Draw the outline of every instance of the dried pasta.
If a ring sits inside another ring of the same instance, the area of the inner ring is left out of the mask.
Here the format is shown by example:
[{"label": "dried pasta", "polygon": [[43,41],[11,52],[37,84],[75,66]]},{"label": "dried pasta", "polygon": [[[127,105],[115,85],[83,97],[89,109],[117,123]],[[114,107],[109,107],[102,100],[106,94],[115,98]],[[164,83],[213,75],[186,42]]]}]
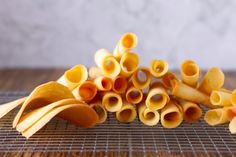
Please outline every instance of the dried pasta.
[{"label": "dried pasta", "polygon": [[236,117],[235,117],[230,121],[229,125],[229,129],[231,133],[231,134],[235,134],[236,132]]},{"label": "dried pasta", "polygon": [[105,108],[102,104],[101,100],[95,100],[90,103],[91,108],[93,108],[96,112],[98,116],[98,123],[102,123],[106,121],[107,117],[107,112]]},{"label": "dried pasta", "polygon": [[139,67],[133,74],[131,78],[131,80],[135,88],[142,89],[143,89],[149,86],[149,85],[151,81],[151,74],[148,68],[144,67]]},{"label": "dried pasta", "polygon": [[232,95],[231,93],[219,90],[214,90],[211,92],[210,99],[211,104],[218,106],[228,106],[232,105],[231,100],[231,95]]},{"label": "dried pasta", "polygon": [[143,94],[141,90],[142,89],[135,88],[135,87],[131,85],[127,90],[125,95],[126,99],[127,102],[133,104],[137,104],[141,102],[143,98]]},{"label": "dried pasta", "polygon": [[215,109],[212,109],[207,111],[204,118],[207,123],[212,126],[214,126],[227,123],[229,122],[227,115],[226,109],[224,108],[219,108]]},{"label": "dried pasta", "polygon": [[170,72],[167,72],[162,78],[162,82],[165,87],[165,88],[169,89],[173,89],[174,82],[178,79],[177,78],[174,73]]},{"label": "dried pasta", "polygon": [[90,68],[89,71],[89,77],[92,81],[93,80],[98,77],[103,76],[103,72],[102,71],[99,67],[95,66],[94,66]]},{"label": "dried pasta", "polygon": [[137,114],[136,110],[134,106],[125,101],[124,102],[124,103],[120,110],[116,112],[116,119],[120,122],[125,123],[129,123],[135,120],[135,119],[137,115]]},{"label": "dried pasta", "polygon": [[150,66],[150,72],[153,76],[158,78],[161,77],[167,73],[168,69],[168,63],[164,60],[152,60]]},{"label": "dried pasta", "polygon": [[120,62],[121,72],[120,76],[121,75],[125,77],[129,77],[137,70],[139,63],[139,58],[137,54],[135,53],[131,53],[128,52],[124,53],[121,57]]},{"label": "dried pasta", "polygon": [[232,105],[236,105],[236,91],[235,89],[232,93],[231,97],[231,101]]},{"label": "dried pasta", "polygon": [[121,76],[118,76],[113,79],[113,83],[112,90],[117,93],[122,94],[120,93],[125,93],[126,89],[127,89],[128,83],[125,77]]},{"label": "dried pasta", "polygon": [[110,91],[112,89],[113,83],[112,79],[108,77],[104,76],[101,76],[96,78],[95,77],[94,82],[96,86],[99,91]]},{"label": "dried pasta", "polygon": [[109,92],[105,93],[105,94],[102,99],[102,103],[107,111],[112,112],[116,112],[120,110],[122,106],[123,102],[121,96],[119,94],[112,92]]}]

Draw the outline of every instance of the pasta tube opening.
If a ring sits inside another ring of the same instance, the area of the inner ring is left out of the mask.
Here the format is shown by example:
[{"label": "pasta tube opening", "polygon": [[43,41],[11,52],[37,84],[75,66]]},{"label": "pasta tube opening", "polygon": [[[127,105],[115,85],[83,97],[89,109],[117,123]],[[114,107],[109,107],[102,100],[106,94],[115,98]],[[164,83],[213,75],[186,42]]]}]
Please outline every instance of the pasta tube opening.
[{"label": "pasta tube opening", "polygon": [[169,97],[167,93],[166,93],[164,89],[160,88],[154,88],[150,90],[148,94],[145,102],[147,107],[151,109],[152,110],[157,110],[163,108],[169,101]]},{"label": "pasta tube opening", "polygon": [[226,110],[223,108],[218,108],[220,109],[215,109],[209,110],[207,111],[204,118],[207,123],[212,126],[223,124],[229,122],[229,121],[227,117]]},{"label": "pasta tube opening", "polygon": [[120,60],[121,74],[122,76],[127,77],[131,76],[137,69],[139,64],[139,59],[138,55],[134,53],[127,52],[123,54]]},{"label": "pasta tube opening", "polygon": [[133,74],[131,80],[134,86],[135,87],[139,89],[143,89],[147,87],[150,84],[151,80],[151,75],[148,68],[144,67],[141,67],[137,69]]},{"label": "pasta tube opening", "polygon": [[101,76],[97,78],[94,80],[94,82],[96,85],[98,89],[98,90],[103,91],[108,91],[112,89],[112,83],[113,85],[112,79],[108,77]]},{"label": "pasta tube opening", "polygon": [[122,99],[120,95],[113,92],[108,92],[106,93],[105,93],[104,97],[103,95],[102,103],[107,111],[112,112],[116,112],[120,110],[122,106],[123,102],[122,103]]},{"label": "pasta tube opening", "polygon": [[153,76],[158,78],[161,77],[167,73],[168,69],[168,63],[164,60],[152,60],[151,64],[150,65],[150,72]]},{"label": "pasta tube opening", "polygon": [[172,89],[174,84],[173,82],[177,80],[177,77],[175,76],[176,75],[171,72],[167,72],[162,78],[163,86],[164,84],[165,88],[170,89]]},{"label": "pasta tube opening", "polygon": [[148,126],[153,126],[158,124],[160,117],[159,113],[158,112],[154,110],[150,110],[150,109],[146,107],[145,103],[142,103],[138,105],[139,118],[142,123]]},{"label": "pasta tube opening", "polygon": [[95,101],[90,104],[93,109],[94,109],[98,116],[98,123],[102,123],[106,121],[107,117],[107,112],[100,101],[96,100],[98,101]]},{"label": "pasta tube opening", "polygon": [[127,102],[134,104],[136,104],[142,101],[143,95],[143,94],[141,90],[136,88],[132,86],[130,87],[129,87],[126,93],[126,98]]},{"label": "pasta tube opening", "polygon": [[124,93],[126,91],[128,84],[126,78],[122,76],[117,76],[113,81],[113,83],[112,90],[117,93]]},{"label": "pasta tube opening", "polygon": [[128,123],[134,121],[137,115],[137,114],[136,110],[134,106],[130,104],[124,103],[124,104],[120,110],[116,112],[116,116],[117,120],[124,123]]},{"label": "pasta tube opening", "polygon": [[213,90],[210,96],[210,101],[213,105],[220,106],[230,106],[231,104],[231,94],[227,92],[219,91],[214,90],[214,92]]}]

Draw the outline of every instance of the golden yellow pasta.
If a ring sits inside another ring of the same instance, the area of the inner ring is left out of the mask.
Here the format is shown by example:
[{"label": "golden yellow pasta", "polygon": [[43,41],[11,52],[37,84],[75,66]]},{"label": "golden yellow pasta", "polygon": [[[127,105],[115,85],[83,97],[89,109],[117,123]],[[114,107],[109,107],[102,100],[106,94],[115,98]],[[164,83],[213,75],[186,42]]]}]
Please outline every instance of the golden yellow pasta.
[{"label": "golden yellow pasta", "polygon": [[116,119],[120,122],[125,123],[129,123],[134,121],[137,115],[136,109],[135,109],[134,105],[129,104],[128,102],[124,101],[124,103],[122,107],[119,111],[116,112]]},{"label": "golden yellow pasta", "polygon": [[228,120],[231,121],[236,115],[236,106],[231,106],[223,108],[226,110],[226,115]]},{"label": "golden yellow pasta", "polygon": [[229,122],[227,115],[226,108],[218,108],[216,109],[212,109],[207,111],[205,115],[204,119],[209,125],[214,126],[227,123]]},{"label": "golden yellow pasta", "polygon": [[228,106],[232,105],[231,100],[231,95],[233,94],[224,91],[218,90],[213,90],[210,96],[210,100],[211,104],[218,106]]},{"label": "golden yellow pasta", "polygon": [[121,60],[120,59],[123,54],[123,53],[128,52],[132,49],[136,47],[137,45],[138,40],[136,35],[132,33],[128,32],[129,33],[124,34],[118,42],[114,51],[113,54],[117,60]]},{"label": "golden yellow pasta", "polygon": [[23,97],[25,98],[21,98],[14,101],[3,104],[0,105],[0,118],[1,118],[11,111],[12,110],[18,106],[22,105],[26,99],[28,97]]},{"label": "golden yellow pasta", "polygon": [[139,63],[139,59],[138,55],[134,53],[127,52],[125,53],[121,56],[120,62],[121,74],[121,75],[125,77],[129,77],[130,76],[137,70]]},{"label": "golden yellow pasta", "polygon": [[110,91],[112,89],[113,83],[112,79],[108,77],[104,76],[99,76],[101,77],[96,77],[98,78],[94,79],[95,86],[96,85],[98,90],[103,91]]},{"label": "golden yellow pasta", "polygon": [[93,100],[90,104],[91,108],[93,108],[96,112],[98,116],[99,120],[98,119],[98,123],[102,123],[106,121],[107,117],[107,111],[106,111],[104,106],[102,104],[101,100]]},{"label": "golden yellow pasta", "polygon": [[172,94],[178,98],[180,98],[187,101],[191,101],[199,104],[204,105],[210,108],[216,108],[217,106],[211,104],[209,98],[209,96],[201,92],[194,88],[183,83],[179,81],[174,81],[174,85],[172,90]]},{"label": "golden yellow pasta", "polygon": [[164,60],[152,60],[150,66],[150,72],[153,76],[158,78],[161,77],[167,73],[168,69],[168,63]]},{"label": "golden yellow pasta", "polygon": [[231,133],[231,134],[235,134],[236,132],[236,117],[235,117],[230,121],[229,125],[229,129]]},{"label": "golden yellow pasta", "polygon": [[165,88],[170,89],[172,89],[175,81],[177,80],[177,78],[174,73],[170,72],[167,72],[162,78],[163,86],[164,84]]},{"label": "golden yellow pasta", "polygon": [[90,68],[89,71],[89,78],[93,80],[94,79],[98,77],[103,76],[103,72],[102,71],[99,67],[95,66],[94,66]]},{"label": "golden yellow pasta", "polygon": [[128,83],[125,77],[121,76],[118,76],[113,79],[113,83],[112,90],[115,92],[120,94],[125,92],[127,88],[128,84]]},{"label": "golden yellow pasta", "polygon": [[75,98],[81,101],[88,102],[90,101],[96,96],[97,92],[97,88],[95,84],[91,81],[86,81],[80,85],[71,92],[74,94]]},{"label": "golden yellow pasta", "polygon": [[[49,112],[44,116],[39,119],[34,125],[27,129],[22,132],[22,135],[27,138],[31,137],[34,134],[45,125],[54,117],[57,115],[62,118],[73,123],[73,124],[81,126],[86,128],[94,126],[97,122],[98,120],[98,116],[96,112],[90,107],[86,104],[80,103],[76,103],[78,104],[70,104],[61,106],[54,109]],[[38,109],[39,110],[43,108]]]},{"label": "golden yellow pasta", "polygon": [[160,85],[160,87],[155,87],[155,85],[152,89],[151,87],[148,93],[147,97],[145,101],[146,106],[150,109],[153,110],[157,110],[162,108],[168,103],[170,99],[167,93],[164,88],[163,89]]},{"label": "golden yellow pasta", "polygon": [[123,103],[122,100],[121,96],[119,94],[112,92],[106,92],[102,99],[102,103],[106,110],[110,112],[116,112],[120,110],[122,106]]},{"label": "golden yellow pasta", "polygon": [[165,107],[161,109],[161,115],[160,113],[161,119],[161,123],[163,127],[168,128],[175,128],[177,127],[182,123],[183,119],[183,114],[179,106],[172,101],[170,101]]},{"label": "golden yellow pasta", "polygon": [[232,105],[236,105],[236,89],[234,90],[233,91],[231,97],[231,101]]},{"label": "golden yellow pasta", "polygon": [[87,80],[88,76],[88,72],[86,67],[83,65],[79,65],[81,64],[77,65],[66,71],[57,81],[59,83],[67,87],[71,90],[72,90],[78,86],[80,84]]},{"label": "golden yellow pasta", "polygon": [[159,115],[158,111],[154,110],[150,110],[145,104],[145,102],[142,102],[136,106],[138,106],[138,112],[140,121],[144,124],[148,126],[152,126],[157,125],[160,119],[160,115]]},{"label": "golden yellow pasta", "polygon": [[200,119],[202,115],[202,109],[195,103],[188,101],[180,100],[179,102],[182,107],[183,111],[184,120],[188,122],[189,123],[193,123]]},{"label": "golden yellow pasta", "polygon": [[149,85],[151,81],[151,74],[148,68],[144,67],[139,67],[133,74],[131,78],[131,80],[135,88],[142,89],[143,89],[149,86]]},{"label": "golden yellow pasta", "polygon": [[200,91],[209,95],[210,95],[213,90],[217,90],[221,89],[221,88],[224,84],[224,74],[219,68],[213,67],[214,68],[210,68],[205,75],[202,80],[198,88]]},{"label": "golden yellow pasta", "polygon": [[137,104],[141,102],[143,98],[143,94],[141,89],[138,89],[131,85],[130,84],[130,88],[129,86],[125,94],[126,100],[127,102],[133,104]]},{"label": "golden yellow pasta", "polygon": [[95,54],[95,58],[94,56],[95,62],[97,65],[102,71],[102,73],[106,76],[113,78],[115,78],[118,74],[119,76],[120,70],[121,70],[120,65],[117,61],[112,55],[111,53],[104,49],[102,49],[98,50]]},{"label": "golden yellow pasta", "polygon": [[185,60],[182,64],[180,68],[181,80],[185,83],[190,86],[195,87],[197,86],[198,80],[200,76],[200,71],[199,67],[194,61],[190,60]]},{"label": "golden yellow pasta", "polygon": [[41,85],[35,88],[27,98],[22,105],[19,111],[15,117],[13,123],[13,128],[15,128],[18,123],[20,118],[25,110],[33,109],[41,107],[52,103],[60,100],[70,98],[74,98],[74,97],[71,91],[66,87],[56,82],[54,82],[52,81]]}]

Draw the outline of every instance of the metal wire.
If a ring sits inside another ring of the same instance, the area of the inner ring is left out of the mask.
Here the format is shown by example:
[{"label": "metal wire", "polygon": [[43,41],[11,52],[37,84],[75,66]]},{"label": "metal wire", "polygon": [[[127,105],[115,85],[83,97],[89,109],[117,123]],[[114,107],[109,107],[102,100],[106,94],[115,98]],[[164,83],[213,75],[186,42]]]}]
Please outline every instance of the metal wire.
[{"label": "metal wire", "polygon": [[[190,124],[183,122],[180,127],[173,129],[164,129],[160,124],[154,127],[145,126],[136,119],[132,124],[121,124],[115,120],[114,115],[110,114],[108,119],[104,124],[98,125],[94,128],[86,129],[80,128],[58,118],[55,118],[42,129],[34,135],[28,140],[23,137],[14,129],[12,129],[12,121],[18,110],[14,110],[0,120],[0,152],[35,152],[39,151],[44,152],[49,152],[53,151],[62,152],[95,152],[102,151],[109,152],[107,151],[124,152],[140,152],[144,153],[149,152],[156,152],[156,153],[164,151],[171,152],[178,152],[182,153],[186,152],[197,153],[219,153],[217,154],[228,153],[232,154],[236,153],[236,136],[229,133],[228,129],[228,125],[223,125],[215,127],[212,127],[208,125],[201,119],[198,123]],[[26,93],[18,92],[7,92],[1,93],[0,91],[0,103],[6,102],[26,95]]]}]

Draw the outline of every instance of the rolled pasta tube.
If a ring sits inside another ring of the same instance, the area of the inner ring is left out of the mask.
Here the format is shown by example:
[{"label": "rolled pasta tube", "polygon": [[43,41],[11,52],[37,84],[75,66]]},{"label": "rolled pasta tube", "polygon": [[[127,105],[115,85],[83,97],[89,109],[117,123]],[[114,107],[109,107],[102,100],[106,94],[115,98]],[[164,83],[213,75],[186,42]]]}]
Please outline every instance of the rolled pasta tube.
[{"label": "rolled pasta tube", "polygon": [[88,102],[90,101],[96,96],[97,92],[97,88],[95,84],[91,81],[86,81],[80,85],[72,91],[72,92],[76,99],[77,99],[81,101]]},{"label": "rolled pasta tube", "polygon": [[135,53],[127,52],[123,54],[120,60],[121,74],[119,74],[125,77],[128,77],[132,75],[137,69],[139,64],[139,58],[137,54]]},{"label": "rolled pasta tube", "polygon": [[195,103],[188,101],[181,100],[180,102],[179,100],[180,105],[182,106],[183,112],[183,116],[184,120],[188,122],[189,123],[193,123],[200,119],[202,115],[202,109]]},{"label": "rolled pasta tube", "polygon": [[120,93],[125,93],[126,89],[127,89],[128,83],[125,77],[121,76],[118,76],[113,79],[113,83],[112,90],[117,93],[122,94]]},{"label": "rolled pasta tube", "polygon": [[94,82],[98,90],[103,91],[108,91],[112,89],[113,83],[112,79],[108,77],[102,76],[98,77],[94,80]]},{"label": "rolled pasta tube", "polygon": [[153,126],[157,125],[160,119],[160,115],[159,115],[158,111],[154,110],[150,110],[145,104],[145,102],[143,102],[137,105],[138,107],[139,120],[144,124],[148,126]]},{"label": "rolled pasta tube", "polygon": [[229,121],[227,117],[226,109],[224,108],[218,108],[216,109],[212,109],[207,111],[205,115],[204,119],[209,125],[214,126],[222,124],[228,123]]},{"label": "rolled pasta tube", "polygon": [[120,65],[117,61],[108,51],[104,49],[102,49],[98,50],[95,54],[95,62],[97,65],[101,70],[104,75],[109,77],[114,78],[119,74],[121,69],[120,70]]},{"label": "rolled pasta tube", "polygon": [[24,102],[21,107],[14,119],[13,122],[13,128],[15,128],[18,123],[21,116],[22,116],[23,112],[27,110],[32,109],[38,108],[52,103],[60,100],[70,98],[74,98],[74,97],[71,91],[66,87],[56,82],[51,81],[51,82],[46,83],[39,86],[34,89]]},{"label": "rolled pasta tube", "polygon": [[163,85],[166,87],[164,88],[171,89],[173,88],[173,82],[177,80],[177,78],[174,73],[170,72],[167,72],[162,78]]},{"label": "rolled pasta tube", "polygon": [[161,123],[163,127],[168,128],[175,128],[177,127],[182,123],[183,119],[183,114],[180,109],[176,104],[171,101],[165,106],[165,107],[161,109],[161,114],[160,112],[161,119]]},{"label": "rolled pasta tube", "polygon": [[190,86],[195,87],[197,86],[198,80],[200,76],[200,71],[199,67],[194,61],[190,60],[185,60],[181,66],[180,68],[181,80],[186,84]]},{"label": "rolled pasta tube", "polygon": [[123,105],[122,99],[120,95],[113,92],[109,92],[105,93],[105,94],[102,99],[102,103],[106,110],[110,112],[116,112],[120,110],[122,106],[122,103]]},{"label": "rolled pasta tube", "polygon": [[89,78],[93,80],[94,79],[98,77],[103,76],[103,72],[102,71],[99,67],[95,66],[94,66],[90,68],[89,71]]},{"label": "rolled pasta tube", "polygon": [[232,105],[236,105],[236,89],[234,90],[233,91],[231,97],[231,101]]},{"label": "rolled pasta tube", "polygon": [[101,101],[99,100],[94,100],[96,101],[92,101],[90,104],[91,108],[92,108],[94,109],[98,116],[98,123],[102,123],[106,121],[107,117],[107,112],[104,106],[103,106]]},{"label": "rolled pasta tube", "polygon": [[127,90],[125,94],[126,98],[126,101],[129,103],[133,104],[137,104],[141,102],[143,98],[143,94],[141,89],[138,89],[133,86],[130,86]]},{"label": "rolled pasta tube", "polygon": [[202,80],[198,88],[200,91],[206,94],[210,95],[213,90],[219,90],[224,84],[224,74],[219,68],[213,67],[214,68],[210,68],[205,75]]},{"label": "rolled pasta tube", "polygon": [[167,73],[168,69],[168,63],[164,60],[152,60],[150,66],[150,72],[153,76],[158,78],[161,77]]},{"label": "rolled pasta tube", "polygon": [[117,44],[115,49],[113,53],[113,54],[117,60],[121,60],[120,59],[123,54],[124,53],[129,51],[137,46],[137,44],[138,40],[136,35],[132,33],[129,32],[129,33],[124,34],[121,38]]},{"label": "rolled pasta tube", "polygon": [[193,102],[201,104],[210,108],[216,108],[217,106],[211,104],[209,98],[209,96],[201,92],[196,89],[181,82],[177,81],[175,81],[174,84],[172,91],[171,91],[173,95],[184,100]]},{"label": "rolled pasta tube", "polygon": [[94,110],[92,108],[85,104],[81,103],[76,103],[78,104],[70,104],[61,106],[54,109],[49,112],[44,116],[38,120],[35,124],[26,130],[22,132],[22,135],[27,138],[31,137],[34,134],[44,126],[54,117],[57,115],[62,118],[68,121],[72,122],[72,123],[85,128],[91,127],[95,125],[97,125],[96,124],[98,120],[98,116]]},{"label": "rolled pasta tube", "polygon": [[226,111],[227,118],[230,122],[236,115],[236,106],[231,106],[227,107],[224,107],[224,108]]},{"label": "rolled pasta tube", "polygon": [[116,119],[120,122],[125,123],[129,123],[134,121],[137,115],[137,113],[135,107],[127,102],[124,102],[124,103],[120,110],[116,112]]},{"label": "rolled pasta tube", "polygon": [[213,90],[210,96],[210,100],[211,104],[218,106],[228,106],[232,105],[231,100],[231,96],[232,94],[230,93],[218,90]]},{"label": "rolled pasta tube", "polygon": [[78,85],[82,83],[88,79],[88,73],[87,69],[84,65],[78,64],[80,65],[77,65],[66,71],[57,81],[59,83],[67,87],[71,90],[72,90],[78,86]]},{"label": "rolled pasta tube", "polygon": [[158,87],[156,88],[151,88],[148,93],[147,97],[145,101],[146,106],[151,110],[157,110],[162,108],[168,103],[170,99],[164,88]]},{"label": "rolled pasta tube", "polygon": [[229,129],[231,133],[231,134],[235,134],[236,132],[236,117],[235,117],[230,121],[229,125]]},{"label": "rolled pasta tube", "polygon": [[19,106],[23,104],[27,97],[23,97],[25,98],[22,98],[15,100],[14,101],[3,104],[0,105],[0,118],[2,118],[4,116],[12,110],[18,106]]},{"label": "rolled pasta tube", "polygon": [[143,89],[149,86],[149,85],[151,81],[151,74],[148,68],[144,67],[139,67],[133,74],[131,78],[131,80],[135,88],[142,89]]}]

